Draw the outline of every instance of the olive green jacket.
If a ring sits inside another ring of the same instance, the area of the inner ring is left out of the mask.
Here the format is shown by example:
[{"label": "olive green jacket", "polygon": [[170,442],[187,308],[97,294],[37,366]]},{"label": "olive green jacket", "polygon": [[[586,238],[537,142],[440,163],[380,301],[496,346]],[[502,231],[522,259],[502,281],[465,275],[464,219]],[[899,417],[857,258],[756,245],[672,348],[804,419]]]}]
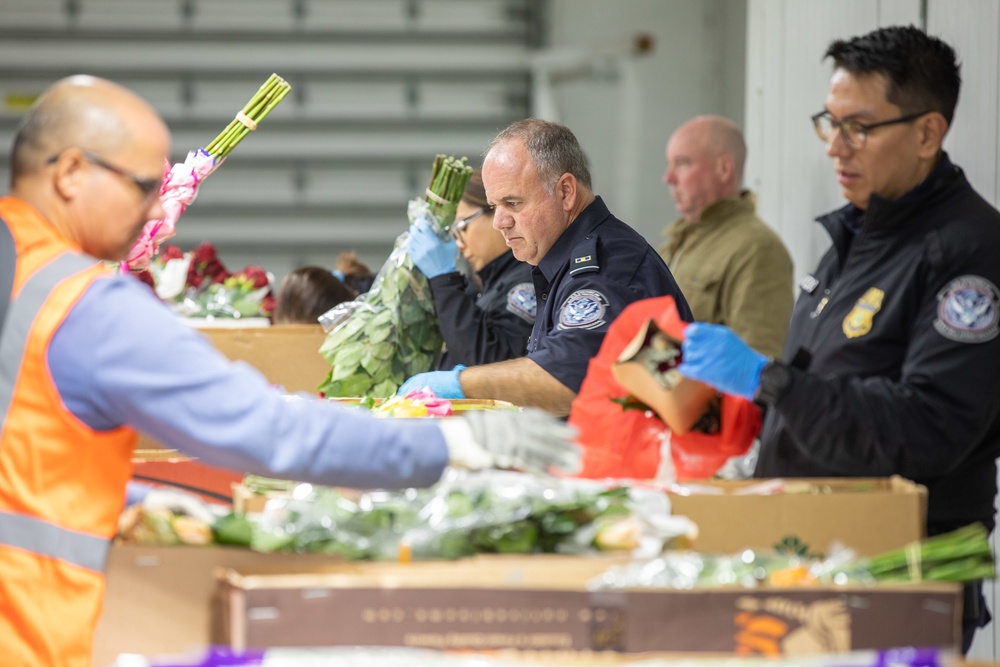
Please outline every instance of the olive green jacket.
[{"label": "olive green jacket", "polygon": [[660,251],[688,302],[696,320],[727,325],[756,350],[768,356],[780,357],[794,299],[792,260],[779,236],[756,216],[755,195],[744,190],[738,199],[722,199],[708,207],[697,222],[690,223],[681,218],[663,230],[666,240]]}]

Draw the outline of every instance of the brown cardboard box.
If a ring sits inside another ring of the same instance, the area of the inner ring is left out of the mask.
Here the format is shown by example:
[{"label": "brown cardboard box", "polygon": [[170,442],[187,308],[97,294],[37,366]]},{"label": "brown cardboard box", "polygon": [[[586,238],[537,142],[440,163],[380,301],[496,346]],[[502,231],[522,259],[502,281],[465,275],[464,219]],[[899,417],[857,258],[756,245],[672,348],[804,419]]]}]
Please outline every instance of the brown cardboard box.
[{"label": "brown cardboard box", "polygon": [[243,361],[257,368],[272,384],[279,385],[289,392],[305,392],[316,394],[318,388],[330,371],[330,365],[318,352],[326,337],[321,325],[285,324],[258,328],[207,329],[201,330],[222,353],[232,360]]},{"label": "brown cardboard box", "polygon": [[96,667],[111,665],[119,653],[174,654],[205,647],[209,644],[211,600],[215,589],[214,569],[232,567],[245,568],[252,567],[255,571],[274,572],[310,570],[319,571],[333,562],[341,569],[348,566],[334,557],[308,554],[263,554],[240,548],[183,546],[154,547],[118,544],[112,547],[108,557],[104,607],[96,629],[92,664]]},{"label": "brown cardboard box", "polygon": [[[733,553],[747,548],[818,554],[826,553],[836,541],[862,555],[872,555],[900,547],[925,536],[927,494],[925,487],[898,477],[886,478],[862,478],[713,481],[690,486],[691,496],[671,492],[672,513],[691,518],[700,528],[694,548],[701,552]],[[770,485],[776,492],[769,495],[746,495],[747,490],[762,484]],[[697,486],[709,493],[697,493]]]},{"label": "brown cardboard box", "polygon": [[955,584],[863,588],[707,589],[688,591],[586,591],[586,582],[612,563],[612,559],[559,556],[483,556],[463,561],[352,565],[348,571],[275,575],[230,569],[220,574],[214,641],[236,647],[352,645],[403,646],[454,650],[520,650],[726,653],[742,655],[799,655],[914,645],[954,648],[960,636],[961,589]]},{"label": "brown cardboard box", "polygon": [[[264,327],[242,328],[208,328],[199,330],[226,356],[233,361],[243,361],[256,368],[273,384],[281,386],[288,392],[304,392],[317,395],[317,389],[330,371],[330,365],[318,352],[326,336],[320,325],[294,324],[285,324]],[[163,448],[162,444],[142,434],[136,450],[148,450]]]}]

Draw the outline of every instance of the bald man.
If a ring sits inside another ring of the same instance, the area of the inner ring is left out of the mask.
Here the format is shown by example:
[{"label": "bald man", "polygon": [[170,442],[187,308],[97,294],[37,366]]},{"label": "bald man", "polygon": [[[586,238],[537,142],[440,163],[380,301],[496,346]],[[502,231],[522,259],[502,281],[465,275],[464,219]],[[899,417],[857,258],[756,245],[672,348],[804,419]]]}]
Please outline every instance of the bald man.
[{"label": "bald man", "polygon": [[781,239],[756,215],[754,195],[742,187],[746,148],[742,133],[731,120],[718,116],[699,116],[681,125],[670,138],[666,150],[667,169],[663,178],[682,217],[664,230],[666,240],[660,251],[689,303],[696,320],[730,326],[756,349],[772,357],[780,355],[793,303],[792,261]]},{"label": "bald man", "polygon": [[437,481],[447,463],[473,468],[497,465],[542,472],[555,465],[574,471],[580,451],[566,441],[568,428],[540,412],[479,414],[415,423],[379,419],[321,400],[288,400],[251,367],[227,361],[203,336],[181,322],[143,283],[111,272],[97,260],[123,260],[146,220],[163,216],[158,196],[171,134],[148,103],[110,81],[81,76],[60,81],[42,95],[23,120],[14,140],[11,195],[0,199],[0,653],[4,667],[47,665],[74,666],[90,665],[92,636],[104,590],[103,568],[131,472],[131,456],[139,430],[210,465],[330,485],[362,487],[425,486]]}]

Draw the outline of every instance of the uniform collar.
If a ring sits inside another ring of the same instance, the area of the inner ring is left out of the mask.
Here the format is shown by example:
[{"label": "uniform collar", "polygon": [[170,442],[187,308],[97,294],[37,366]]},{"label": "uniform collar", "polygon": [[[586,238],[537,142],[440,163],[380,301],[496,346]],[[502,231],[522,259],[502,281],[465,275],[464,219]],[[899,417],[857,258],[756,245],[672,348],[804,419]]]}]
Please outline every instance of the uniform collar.
[{"label": "uniform collar", "polygon": [[496,278],[501,275],[511,266],[518,262],[509,249],[488,263],[481,269],[477,273],[484,286],[488,285]]},{"label": "uniform collar", "polygon": [[611,213],[600,196],[596,196],[594,201],[587,207],[572,221],[564,232],[549,250],[536,267],[550,284],[561,269],[567,266],[572,250],[598,227],[611,217]]},{"label": "uniform collar", "polygon": [[914,216],[915,211],[925,208],[938,198],[948,194],[956,180],[963,177],[963,171],[952,163],[947,153],[942,151],[938,162],[924,181],[896,200],[888,200],[872,194],[867,211],[860,209],[851,203],[837,210],[816,218],[828,231],[843,260],[857,230],[888,230],[915,218],[924,219],[920,216]]}]

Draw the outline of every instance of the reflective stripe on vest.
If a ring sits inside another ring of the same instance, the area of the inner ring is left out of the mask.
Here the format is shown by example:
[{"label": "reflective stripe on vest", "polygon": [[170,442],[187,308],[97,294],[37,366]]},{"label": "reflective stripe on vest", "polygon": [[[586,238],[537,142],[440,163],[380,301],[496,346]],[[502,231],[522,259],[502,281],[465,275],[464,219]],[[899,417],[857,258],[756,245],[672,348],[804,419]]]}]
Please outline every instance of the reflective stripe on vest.
[{"label": "reflective stripe on vest", "polygon": [[[0,432],[6,422],[13,396],[15,380],[22,363],[31,327],[48,296],[59,282],[94,265],[94,260],[83,255],[64,253],[39,270],[25,284],[19,295],[10,305],[5,326],[0,341]],[[36,518],[0,512],[0,544],[28,550],[39,555],[48,556],[94,570],[103,570],[110,543],[105,539],[73,531]]]},{"label": "reflective stripe on vest", "polygon": [[107,539],[68,530],[45,521],[27,516],[0,512],[0,544],[26,550],[38,555],[47,556],[96,571],[103,571],[110,543]]},{"label": "reflective stripe on vest", "polygon": [[16,268],[16,248],[10,228],[4,220],[0,217],[0,336],[2,336],[3,326],[12,295],[14,276]]}]

